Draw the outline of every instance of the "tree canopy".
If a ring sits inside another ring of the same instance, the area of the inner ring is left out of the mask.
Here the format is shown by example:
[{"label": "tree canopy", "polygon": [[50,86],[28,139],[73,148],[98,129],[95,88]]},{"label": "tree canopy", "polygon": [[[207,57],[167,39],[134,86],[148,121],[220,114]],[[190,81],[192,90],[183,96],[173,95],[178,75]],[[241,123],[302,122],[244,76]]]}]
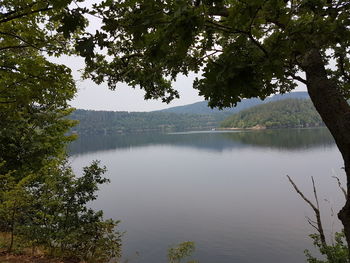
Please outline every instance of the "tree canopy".
[{"label": "tree canopy", "polygon": [[[134,86],[139,86],[146,91],[146,98],[162,98],[167,102],[179,95],[172,87],[170,81],[175,79],[179,73],[187,75],[190,71],[201,72],[203,76],[194,80],[194,87],[199,90],[199,94],[205,96],[211,106],[226,107],[232,106],[243,98],[259,97],[264,98],[276,92],[287,92],[296,87],[296,80],[306,83],[306,79],[298,73],[304,70],[303,62],[305,54],[315,48],[319,51],[325,64],[336,64],[327,70],[328,77],[340,85],[343,94],[349,97],[349,42],[350,38],[349,1],[304,0],[300,1],[271,0],[267,1],[256,0],[252,1],[221,0],[217,1],[199,0],[195,1],[185,0],[176,1],[140,0],[110,1],[106,0],[95,6],[94,13],[102,19],[102,28],[95,34],[88,34],[81,41],[77,48],[86,58],[87,63],[86,74],[98,83],[107,80],[111,88],[115,88],[117,83],[122,81]],[[98,47],[107,49],[108,57],[98,51]]]},{"label": "tree canopy", "polygon": [[72,54],[72,38],[86,25],[86,20],[83,16],[84,10],[76,7],[70,8],[72,1],[62,0],[43,1],[19,0],[0,0],[0,232],[10,234],[10,241],[4,245],[10,253],[15,249],[32,248],[33,254],[37,247],[55,256],[69,257],[90,262],[105,262],[120,255],[120,234],[116,231],[117,221],[103,219],[103,213],[88,208],[87,204],[96,198],[98,186],[109,181],[102,176],[105,170],[96,162],[85,168],[82,176],[77,178],[67,164],[66,145],[74,137],[65,135],[75,122],[66,118],[73,110],[68,104],[76,92],[76,86],[68,66],[51,63],[48,57],[53,55]]}]

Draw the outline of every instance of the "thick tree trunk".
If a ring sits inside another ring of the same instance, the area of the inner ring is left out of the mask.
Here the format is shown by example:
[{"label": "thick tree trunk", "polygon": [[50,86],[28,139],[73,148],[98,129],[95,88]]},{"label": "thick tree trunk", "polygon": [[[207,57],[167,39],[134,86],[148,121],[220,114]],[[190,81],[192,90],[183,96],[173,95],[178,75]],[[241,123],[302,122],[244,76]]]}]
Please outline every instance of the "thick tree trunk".
[{"label": "thick tree trunk", "polygon": [[[346,203],[338,215],[339,218],[343,224],[347,242],[350,250],[350,107],[342,95],[338,86],[332,81],[328,79],[324,63],[321,54],[316,50],[311,50],[303,59],[302,66],[306,74],[307,86],[308,92],[313,103],[321,117],[333,136],[344,160],[346,176],[347,176],[347,198]],[[350,252],[349,254],[349,263],[350,261]]]}]

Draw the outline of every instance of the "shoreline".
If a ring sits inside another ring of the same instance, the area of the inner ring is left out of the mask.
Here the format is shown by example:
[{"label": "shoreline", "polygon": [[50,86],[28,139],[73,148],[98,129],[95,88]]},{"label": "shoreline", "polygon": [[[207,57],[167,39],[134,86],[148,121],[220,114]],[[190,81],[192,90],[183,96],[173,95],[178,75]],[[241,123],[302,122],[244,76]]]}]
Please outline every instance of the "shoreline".
[{"label": "shoreline", "polygon": [[215,130],[266,130],[267,128],[266,126],[262,126],[258,125],[256,126],[244,128],[237,128],[231,127],[233,128],[215,128]]}]

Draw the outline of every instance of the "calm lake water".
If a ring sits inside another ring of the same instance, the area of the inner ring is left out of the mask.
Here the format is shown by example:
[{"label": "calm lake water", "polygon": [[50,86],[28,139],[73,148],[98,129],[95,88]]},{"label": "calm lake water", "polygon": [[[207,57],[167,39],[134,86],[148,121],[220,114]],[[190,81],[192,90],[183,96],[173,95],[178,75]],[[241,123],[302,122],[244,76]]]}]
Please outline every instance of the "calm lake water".
[{"label": "calm lake water", "polygon": [[339,222],[335,216],[332,217],[331,208],[337,212],[344,201],[335,181],[332,176],[337,175],[344,180],[341,157],[327,129],[294,129],[292,130],[280,130],[233,132],[197,132],[166,134],[123,135],[82,137],[71,145],[72,165],[76,171],[80,173],[82,167],[97,159],[108,168],[107,176],[112,182],[100,188],[99,199],[92,204],[95,209],[103,209],[106,218],[121,219],[120,230],[126,231],[123,241],[123,256],[131,262],[165,263],[167,248],[184,241],[194,241],[196,245],[196,252],[193,257],[203,263],[283,262],[288,263],[305,262],[304,249],[313,247],[308,235],[314,231],[307,223],[305,217],[313,217],[312,211],[296,193],[286,179],[286,174],[290,175],[305,193],[312,198],[312,188],[310,176],[314,176],[322,208],[324,224],[329,237],[333,231],[339,230]]}]

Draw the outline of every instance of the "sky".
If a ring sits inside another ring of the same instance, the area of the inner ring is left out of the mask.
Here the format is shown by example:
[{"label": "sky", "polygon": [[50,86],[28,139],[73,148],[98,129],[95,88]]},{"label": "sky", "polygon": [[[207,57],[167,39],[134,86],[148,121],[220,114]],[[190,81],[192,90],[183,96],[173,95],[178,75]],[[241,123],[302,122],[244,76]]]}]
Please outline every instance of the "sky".
[{"label": "sky", "polygon": [[[83,68],[84,63],[83,58],[63,56],[59,58],[51,58],[50,60],[57,63],[63,64],[71,68],[73,76],[76,81],[78,91],[75,97],[71,102],[71,106],[72,106],[78,109],[99,110],[118,111],[151,111],[189,104],[204,100],[204,98],[198,95],[198,91],[192,88],[193,81],[196,76],[194,74],[187,76],[180,76],[173,85],[180,92],[180,99],[176,99],[169,104],[163,103],[159,100],[144,100],[144,92],[138,88],[134,89],[121,82],[114,91],[109,90],[107,84],[96,85],[92,80],[83,80],[81,79],[79,70]],[[305,87],[300,86],[294,91],[306,91]]]},{"label": "sky", "polygon": [[83,68],[84,63],[83,58],[63,56],[59,58],[50,58],[51,61],[65,65],[71,68],[73,76],[76,82],[78,91],[75,97],[71,102],[71,106],[80,109],[100,110],[123,111],[152,111],[177,106],[189,104],[204,100],[203,97],[198,96],[198,91],[192,88],[192,83],[196,75],[180,76],[173,85],[180,92],[180,99],[176,99],[169,104],[163,103],[159,100],[144,100],[144,92],[138,88],[134,89],[123,83],[120,83],[114,91],[109,90],[107,84],[96,85],[92,80],[83,80],[81,79],[79,70]]}]

